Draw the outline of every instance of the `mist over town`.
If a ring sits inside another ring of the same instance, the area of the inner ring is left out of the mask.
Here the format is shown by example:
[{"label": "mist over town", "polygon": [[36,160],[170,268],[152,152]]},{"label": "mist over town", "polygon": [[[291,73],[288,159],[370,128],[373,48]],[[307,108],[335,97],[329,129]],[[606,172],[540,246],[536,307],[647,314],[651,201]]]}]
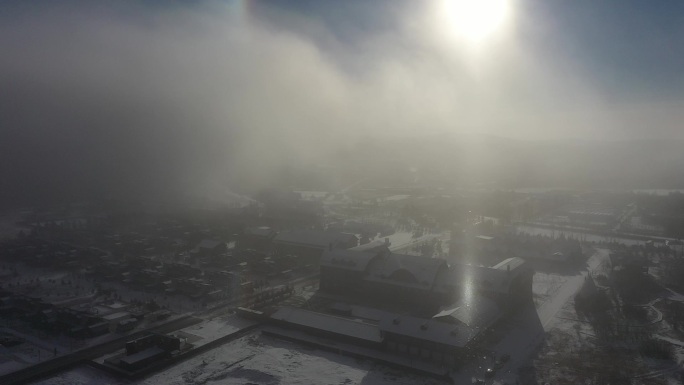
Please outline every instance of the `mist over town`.
[{"label": "mist over town", "polygon": [[189,2],[9,1],[0,8],[0,384],[287,384],[318,383],[401,384],[564,384],[671,384],[682,383],[684,240],[684,94],[683,5],[669,4],[469,0],[392,1],[234,0]]}]

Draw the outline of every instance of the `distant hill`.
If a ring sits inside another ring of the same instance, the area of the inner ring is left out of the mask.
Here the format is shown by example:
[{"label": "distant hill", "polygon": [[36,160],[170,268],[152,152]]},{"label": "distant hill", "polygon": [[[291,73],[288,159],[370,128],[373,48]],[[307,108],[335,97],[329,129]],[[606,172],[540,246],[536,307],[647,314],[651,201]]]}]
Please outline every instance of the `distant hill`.
[{"label": "distant hill", "polygon": [[[286,187],[329,190],[339,189],[363,181],[360,186],[469,187],[518,188],[525,187],[608,188],[620,189],[657,188],[684,188],[684,140],[593,141],[589,140],[550,140],[528,141],[481,135],[425,134],[411,136],[353,137],[319,157],[303,161],[294,156],[287,160],[245,161],[227,150],[222,156],[204,156],[202,147],[184,149],[180,158],[168,150],[120,145],[113,147],[104,141],[85,149],[76,148],[76,144],[38,148],[27,138],[20,147],[17,141],[4,143],[4,151],[0,151],[0,208],[51,204],[108,197],[122,197],[128,199],[172,199],[190,196],[218,196],[228,189],[243,194],[250,194],[264,187]],[[293,151],[305,152],[317,143],[304,143]]]},{"label": "distant hill", "polygon": [[416,137],[397,137],[384,140],[367,140],[333,160],[340,167],[355,169],[380,183],[393,181],[407,183],[412,181],[431,184],[492,185],[503,187],[561,187],[594,188],[684,188],[684,140],[594,141],[588,140],[562,140],[528,141],[486,136],[435,135]]}]

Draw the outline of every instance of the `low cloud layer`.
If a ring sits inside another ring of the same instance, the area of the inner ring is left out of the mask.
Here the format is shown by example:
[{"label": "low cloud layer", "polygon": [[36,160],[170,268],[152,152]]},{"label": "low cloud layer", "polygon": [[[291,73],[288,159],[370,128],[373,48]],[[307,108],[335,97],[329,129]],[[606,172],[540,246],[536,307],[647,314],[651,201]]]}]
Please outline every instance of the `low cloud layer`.
[{"label": "low cloud layer", "polygon": [[162,193],[200,193],[206,189],[249,191],[283,178],[286,169],[325,163],[366,140],[440,133],[487,134],[519,139],[680,137],[679,125],[683,117],[681,101],[620,100],[598,88],[582,66],[571,58],[534,45],[527,35],[546,31],[531,31],[521,14],[505,33],[480,48],[467,47],[448,34],[448,26],[434,22],[431,8],[392,10],[398,21],[393,30],[378,30],[351,44],[328,29],[324,23],[286,10],[267,7],[248,13],[244,2],[162,8],[110,5],[17,7],[0,16],[0,86],[0,146],[2,201],[15,202],[85,198],[106,193],[135,196]]}]

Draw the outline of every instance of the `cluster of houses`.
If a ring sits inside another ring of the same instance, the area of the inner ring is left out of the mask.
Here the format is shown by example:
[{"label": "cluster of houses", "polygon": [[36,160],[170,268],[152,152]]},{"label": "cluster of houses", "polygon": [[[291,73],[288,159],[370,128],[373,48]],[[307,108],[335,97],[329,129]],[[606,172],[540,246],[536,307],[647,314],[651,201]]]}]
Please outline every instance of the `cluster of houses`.
[{"label": "cluster of houses", "polygon": [[266,226],[246,229],[236,236],[236,243],[229,250],[225,242],[209,239],[201,240],[187,254],[181,262],[161,261],[154,257],[140,256],[116,258],[99,255],[96,263],[88,266],[87,271],[105,279],[118,280],[125,284],[148,291],[155,291],[166,294],[181,294],[197,300],[209,301],[251,293],[257,279],[286,278],[293,270],[306,269],[313,271],[318,263],[323,252],[330,247],[344,249],[355,247],[360,242],[354,234],[332,231],[310,230],[300,230],[276,232]]},{"label": "cluster of houses", "polygon": [[180,294],[196,300],[210,301],[220,299],[238,292],[241,288],[248,287],[239,275],[230,271],[218,270],[204,271],[187,263],[179,262],[161,262],[155,259],[146,257],[131,257],[120,261],[116,261],[104,257],[101,262],[88,269],[87,273],[112,281],[118,281],[131,287],[149,292],[155,292],[166,295]]},{"label": "cluster of houses", "polygon": [[161,262],[155,258],[145,257],[131,257],[113,260],[109,258],[101,257],[100,262],[92,268],[92,272],[108,279],[118,279],[125,283],[151,291],[156,290],[169,294],[182,294],[195,299],[212,300],[250,292],[254,285],[252,277],[274,278],[279,277],[287,278],[292,270],[306,268],[313,271],[318,263],[324,251],[330,248],[346,249],[358,246],[359,240],[354,234],[333,231],[311,230],[301,230],[277,232],[267,227],[248,228],[236,237],[235,249],[227,250],[225,242],[213,240],[202,240],[189,253],[189,262]]},{"label": "cluster of houses", "polygon": [[145,319],[152,320],[161,320],[169,317],[171,313],[165,310],[148,311],[142,307],[116,301],[100,301],[93,304],[90,299],[65,303],[51,303],[43,299],[10,292],[6,290],[0,290],[0,317],[18,319],[24,321],[34,329],[43,331],[49,334],[58,334],[62,333],[75,338],[91,338],[113,332],[126,332],[132,330]]},{"label": "cluster of houses", "polygon": [[[271,308],[267,319],[276,326],[334,338],[388,352],[447,365],[456,364],[472,351],[486,331],[520,306],[531,301],[533,269],[522,258],[559,251],[571,255],[577,252],[571,240],[557,240],[550,245],[533,238],[480,238],[452,244],[451,255],[462,254],[461,246],[477,245],[479,254],[492,257],[490,267],[450,263],[443,259],[391,253],[388,243],[364,241],[343,227],[326,230],[308,229],[281,231],[268,227],[249,227],[231,237],[194,239],[193,248],[188,245],[189,237],[182,238],[182,246],[173,244],[174,235],[154,238],[139,236],[113,236],[104,247],[109,253],[93,248],[75,248],[65,243],[17,244],[11,249],[10,258],[49,267],[70,268],[102,279],[115,281],[146,292],[166,295],[181,294],[196,300],[205,301],[252,292],[255,277],[287,276],[290,271],[308,266],[314,271],[320,269],[319,298],[335,299],[323,308],[314,309],[288,306]],[[54,324],[54,330],[72,330],[73,335],[93,336],[103,332],[133,329],[147,314],[100,304],[98,311],[69,307],[44,306],[40,299],[26,300],[15,295],[1,302],[0,312],[32,315],[33,322]],[[126,345],[126,354],[114,364],[122,370],[137,371],[155,361],[171,357],[180,348],[181,340],[171,340],[164,336],[149,336]],[[299,212],[310,212],[312,218],[319,215],[316,208],[287,195],[273,194],[263,198],[271,216],[292,217],[288,213],[294,201]],[[506,260],[495,259],[502,255],[511,256]],[[163,257],[163,250],[176,257]],[[227,238],[236,240],[229,247]]]},{"label": "cluster of houses", "polygon": [[229,247],[226,241],[215,239],[202,239],[185,252],[162,255],[154,254],[160,247],[154,239],[133,233],[119,236],[104,236],[112,239],[103,249],[92,247],[79,247],[63,241],[48,241],[39,237],[23,236],[2,245],[3,257],[7,262],[21,262],[31,266],[54,269],[63,269],[102,281],[118,282],[132,289],[162,295],[180,295],[205,303],[228,298],[232,299],[251,294],[256,286],[275,278],[288,279],[295,271],[299,274],[314,274],[322,253],[330,247],[347,249],[358,245],[359,241],[354,234],[332,231],[305,230],[276,232],[269,228],[249,228],[234,237],[238,240]]},{"label": "cluster of houses", "polygon": [[331,230],[297,230],[277,232],[269,227],[246,228],[238,238],[236,247],[240,249],[253,249],[264,253],[282,256],[287,255],[295,255],[303,261],[317,263],[324,251],[331,247],[343,249],[353,248],[359,245],[359,238],[354,234]]},{"label": "cluster of houses", "polygon": [[48,241],[36,238],[21,237],[14,240],[5,242],[0,246],[4,262],[23,262],[30,266],[34,266],[44,268],[53,268],[76,269],[86,266],[95,262],[102,253],[101,251],[91,248],[76,247],[66,242],[52,241]]}]

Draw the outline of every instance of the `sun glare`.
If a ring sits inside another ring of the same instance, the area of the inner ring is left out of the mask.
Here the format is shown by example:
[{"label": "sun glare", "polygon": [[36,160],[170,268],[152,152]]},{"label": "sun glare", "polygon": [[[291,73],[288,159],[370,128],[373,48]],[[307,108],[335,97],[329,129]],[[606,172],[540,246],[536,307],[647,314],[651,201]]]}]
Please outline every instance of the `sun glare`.
[{"label": "sun glare", "polygon": [[471,43],[479,43],[502,27],[510,15],[510,0],[442,0],[442,5],[440,12],[444,18],[445,22],[449,24],[448,28],[451,28],[455,34]]}]

